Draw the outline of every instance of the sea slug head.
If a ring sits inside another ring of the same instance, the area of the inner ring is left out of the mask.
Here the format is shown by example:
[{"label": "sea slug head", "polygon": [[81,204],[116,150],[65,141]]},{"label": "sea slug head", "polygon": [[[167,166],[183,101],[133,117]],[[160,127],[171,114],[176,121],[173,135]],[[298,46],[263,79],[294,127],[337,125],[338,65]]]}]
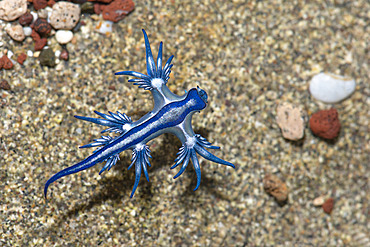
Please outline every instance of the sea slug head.
[{"label": "sea slug head", "polygon": [[203,90],[198,87],[200,86],[197,86],[197,91],[200,98],[202,99],[204,103],[208,103],[208,97],[207,93]]},{"label": "sea slug head", "polygon": [[204,109],[207,105],[207,96],[206,92],[198,87],[198,88],[191,88],[187,94],[187,98],[189,101],[189,103],[192,102],[191,105],[191,111],[199,111]]}]

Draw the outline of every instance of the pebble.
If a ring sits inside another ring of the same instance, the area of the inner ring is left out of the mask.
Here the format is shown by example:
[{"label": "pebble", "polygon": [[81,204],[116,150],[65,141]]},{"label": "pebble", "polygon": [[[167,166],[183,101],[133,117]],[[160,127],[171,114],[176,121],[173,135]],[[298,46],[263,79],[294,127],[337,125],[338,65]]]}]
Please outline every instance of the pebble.
[{"label": "pebble", "polygon": [[63,49],[60,54],[59,58],[64,60],[67,61],[68,61],[69,57],[69,54],[67,50],[65,49]]},{"label": "pebble", "polygon": [[27,12],[21,16],[18,21],[19,21],[19,25],[20,24],[23,26],[27,26],[31,24],[33,20],[33,15],[31,13]]},{"label": "pebble", "polygon": [[286,184],[279,179],[276,175],[270,174],[266,174],[263,180],[263,185],[266,192],[271,195],[280,203],[282,203],[286,201],[288,197],[288,190]]},{"label": "pebble", "polygon": [[281,129],[283,137],[287,139],[295,141],[304,138],[304,132],[306,123],[306,119],[307,113],[299,107],[287,102],[283,102],[278,105],[277,110],[277,115],[276,120],[278,124]]},{"label": "pebble", "polygon": [[7,81],[4,79],[3,78],[0,82],[0,89],[6,90],[10,90],[11,89],[9,84],[8,81]]},{"label": "pebble", "polygon": [[23,27],[23,31],[26,37],[27,35],[27,37],[30,36],[31,36],[32,32],[32,28],[30,27]]},{"label": "pebble", "polygon": [[330,140],[336,138],[339,134],[341,126],[338,116],[338,113],[336,109],[333,108],[329,110],[321,110],[317,112],[312,115],[309,122],[311,130],[315,135],[320,137],[326,139]]},{"label": "pebble", "polygon": [[346,77],[331,74],[327,73],[319,73],[312,78],[309,85],[309,90],[312,96],[316,99],[321,101],[325,103],[337,103],[345,99],[351,95],[355,90],[356,84],[354,80],[349,78],[344,78]]},{"label": "pebble", "polygon": [[66,44],[68,43],[72,40],[73,36],[73,32],[68,30],[58,30],[55,35],[56,39],[59,44]]},{"label": "pebble", "polygon": [[21,53],[17,58],[17,62],[22,65],[23,65],[24,61],[27,59],[27,55],[25,53]]},{"label": "pebble", "polygon": [[325,200],[325,196],[320,196],[316,198],[312,201],[312,202],[314,206],[319,207],[317,206],[322,206],[324,204]]},{"label": "pebble", "polygon": [[94,14],[94,3],[90,2],[86,2],[82,4],[81,7],[81,13],[92,14]]},{"label": "pebble", "polygon": [[47,39],[45,38],[41,38],[39,34],[34,30],[32,30],[32,32],[31,36],[35,42],[35,51],[39,51],[43,49],[47,43]]},{"label": "pebble", "polygon": [[38,18],[38,14],[36,12],[32,11],[30,12],[33,17],[33,21],[37,20]]},{"label": "pebble", "polygon": [[50,67],[54,67],[56,64],[55,59],[55,55],[52,49],[45,49],[43,50],[42,50],[39,56],[39,60],[41,65]]},{"label": "pebble", "polygon": [[52,29],[51,25],[47,22],[47,20],[42,18],[38,18],[34,23],[33,26],[34,30],[40,34],[42,36],[46,36],[50,33]]},{"label": "pebble", "polygon": [[103,34],[108,35],[110,35],[112,33],[112,29],[113,23],[112,21],[102,20],[101,21],[100,20],[95,28],[96,31]]},{"label": "pebble", "polygon": [[105,4],[110,3],[114,0],[96,0],[96,2],[107,3]]},{"label": "pebble", "polygon": [[33,6],[35,10],[37,10],[44,9],[47,5],[48,4],[47,0],[33,0]]},{"label": "pebble", "polygon": [[30,50],[27,51],[27,56],[29,57],[33,57],[34,53],[33,55],[33,52]]},{"label": "pebble", "polygon": [[94,5],[94,10],[95,14],[100,15],[102,13],[104,6],[104,5],[96,3]]},{"label": "pebble", "polygon": [[13,40],[21,42],[22,41],[25,39],[25,35],[22,26],[19,24],[15,24],[17,25],[12,25],[6,28],[5,30],[7,33]]},{"label": "pebble", "polygon": [[37,13],[39,18],[46,19],[48,18],[48,12],[46,8],[44,8],[37,11]]},{"label": "pebble", "polygon": [[26,13],[27,9],[27,0],[2,0],[4,1],[0,1],[0,19],[7,21],[13,21],[20,17],[21,16]]},{"label": "pebble", "polygon": [[0,66],[0,68],[3,67],[1,68],[7,69],[7,70],[12,68],[13,67],[13,63],[12,62],[8,57],[7,55],[3,55],[0,59],[1,60],[0,64],[3,66]]},{"label": "pebble", "polygon": [[53,5],[52,12],[50,18],[50,24],[56,29],[63,29],[70,30],[78,23],[80,16],[80,9],[79,5],[67,2],[57,2],[57,3]]},{"label": "pebble", "polygon": [[35,51],[40,51],[45,47],[47,43],[47,39],[45,38],[40,38],[39,40],[35,41],[35,45],[34,47]]},{"label": "pebble", "polygon": [[330,214],[331,214],[332,211],[334,206],[334,199],[332,198],[327,199],[323,204],[322,207],[325,213]]},{"label": "pebble", "polygon": [[12,58],[14,54],[11,50],[7,50],[7,56],[10,60]]},{"label": "pebble", "polygon": [[103,7],[103,5],[99,6],[102,8],[103,15],[103,19],[115,22],[117,22],[122,19],[132,11],[134,10],[135,6],[134,2],[131,0],[116,0]]}]

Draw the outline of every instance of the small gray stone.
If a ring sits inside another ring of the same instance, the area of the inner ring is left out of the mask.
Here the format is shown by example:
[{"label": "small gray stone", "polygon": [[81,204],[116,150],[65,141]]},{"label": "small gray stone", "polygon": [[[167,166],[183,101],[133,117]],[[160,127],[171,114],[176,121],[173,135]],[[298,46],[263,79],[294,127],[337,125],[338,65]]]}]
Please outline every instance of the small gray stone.
[{"label": "small gray stone", "polygon": [[325,103],[337,103],[347,98],[354,92],[356,85],[355,81],[353,79],[347,78],[340,76],[327,73],[319,73],[312,78],[309,86],[309,90],[312,96],[316,99],[321,101]]},{"label": "small gray stone", "polygon": [[27,12],[27,0],[2,0],[4,1],[0,1],[0,19],[7,21],[11,21],[15,20]]},{"label": "small gray stone", "polygon": [[45,49],[43,50],[42,50],[39,56],[39,60],[41,65],[45,66],[54,67],[56,63],[55,60],[55,55],[52,49]]},{"label": "small gray stone", "polygon": [[307,116],[306,112],[298,107],[291,104],[287,102],[283,102],[278,105],[277,110],[277,115],[276,120],[278,124],[281,129],[283,137],[290,140],[296,141],[304,137],[304,131],[306,123]]},{"label": "small gray stone", "polygon": [[78,22],[80,18],[80,13],[81,11],[79,5],[67,2],[58,2],[57,3],[53,5],[53,9],[50,18],[50,24],[56,29],[63,29],[70,30],[74,27],[75,27]]}]

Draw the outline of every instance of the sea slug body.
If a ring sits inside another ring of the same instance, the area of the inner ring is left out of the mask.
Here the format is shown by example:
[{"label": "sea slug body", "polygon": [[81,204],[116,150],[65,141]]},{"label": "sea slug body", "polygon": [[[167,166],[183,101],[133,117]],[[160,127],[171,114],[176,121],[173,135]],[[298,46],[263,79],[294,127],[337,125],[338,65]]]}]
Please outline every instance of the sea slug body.
[{"label": "sea slug body", "polygon": [[199,88],[193,88],[186,92],[183,96],[179,96],[171,92],[166,85],[173,65],[171,63],[173,56],[169,58],[162,69],[162,41],[160,44],[157,59],[157,64],[155,64],[146,32],[143,29],[146,51],[147,75],[138,72],[130,71],[123,71],[115,73],[117,75],[128,75],[138,78],[128,80],[141,88],[148,90],[152,93],[154,100],[154,105],[153,110],[142,117],[138,121],[134,122],[125,114],[121,112],[105,114],[96,111],[94,112],[102,118],[75,116],[76,118],[104,126],[109,127],[101,132],[114,132],[118,134],[116,137],[106,136],[94,140],[94,142],[83,146],[80,148],[97,147],[93,154],[80,162],[57,173],[50,178],[46,183],[44,189],[44,194],[46,198],[48,188],[50,184],[62,177],[73,174],[91,167],[101,162],[106,162],[99,174],[112,168],[119,159],[119,154],[123,151],[128,150],[132,150],[133,154],[129,168],[134,167],[135,171],[135,180],[133,189],[130,197],[132,198],[138,186],[142,171],[149,182],[148,170],[147,166],[151,166],[149,159],[151,157],[149,148],[146,143],[164,133],[171,133],[177,136],[182,143],[181,147],[172,169],[182,164],[180,170],[174,178],[179,177],[185,170],[191,160],[196,173],[197,181],[194,191],[198,189],[201,181],[201,171],[198,159],[197,154],[210,161],[235,168],[233,164],[216,157],[204,148],[215,149],[220,149],[216,146],[213,146],[204,138],[198,134],[195,134],[191,125],[192,115],[206,107],[208,97],[205,91]]}]

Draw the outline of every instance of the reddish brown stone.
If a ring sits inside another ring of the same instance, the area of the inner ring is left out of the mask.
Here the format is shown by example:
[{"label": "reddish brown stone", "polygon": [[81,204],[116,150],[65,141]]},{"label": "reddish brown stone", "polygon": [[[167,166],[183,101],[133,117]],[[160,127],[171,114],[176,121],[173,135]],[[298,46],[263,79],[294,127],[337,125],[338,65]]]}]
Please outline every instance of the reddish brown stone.
[{"label": "reddish brown stone", "polygon": [[17,62],[22,65],[23,65],[24,61],[26,60],[27,56],[25,53],[21,53],[17,58]]},{"label": "reddish brown stone", "polygon": [[33,29],[32,30],[31,36],[34,41],[36,41],[40,39],[41,38],[39,34]]},{"label": "reddish brown stone", "polygon": [[33,27],[33,29],[41,35],[44,36],[48,35],[51,31],[52,27],[51,26],[47,21],[46,19],[39,18],[34,22]]},{"label": "reddish brown stone", "polygon": [[11,69],[13,66],[13,64],[9,58],[5,55],[4,54],[1,58],[3,66],[2,64],[2,67],[5,69]]},{"label": "reddish brown stone", "polygon": [[332,212],[334,205],[334,199],[332,198],[330,198],[326,200],[322,206],[323,209],[325,213],[330,214]]},{"label": "reddish brown stone", "polygon": [[65,49],[64,48],[61,52],[60,57],[60,59],[62,59],[66,61],[69,59],[69,54],[67,50]]},{"label": "reddish brown stone", "polygon": [[47,39],[46,38],[42,38],[40,39],[35,41],[35,48],[34,46],[35,51],[39,51],[43,49],[47,43]]},{"label": "reddish brown stone", "polygon": [[11,89],[9,83],[4,79],[2,79],[0,83],[0,89],[6,90],[10,90]]},{"label": "reddish brown stone", "polygon": [[53,6],[56,2],[53,0],[49,0],[47,4],[49,7],[53,7]]},{"label": "reddish brown stone", "polygon": [[35,10],[39,10],[44,8],[46,7],[48,3],[47,0],[33,0],[33,5],[35,9]]},{"label": "reddish brown stone", "polygon": [[90,2],[96,2],[107,3],[105,4],[110,3],[114,0],[87,0]]},{"label": "reddish brown stone", "polygon": [[316,135],[322,138],[327,139],[333,139],[337,137],[340,131],[341,125],[338,118],[338,114],[337,110],[333,108],[334,109],[326,110],[322,110],[317,112],[312,115],[309,122],[310,124],[311,131]]},{"label": "reddish brown stone", "polygon": [[104,6],[104,5],[96,3],[94,5],[94,13],[98,15],[100,15],[102,13]]},{"label": "reddish brown stone", "polygon": [[134,2],[131,0],[115,0],[103,8],[103,19],[108,20],[115,22],[117,22],[122,19],[132,11],[134,10],[135,6]]},{"label": "reddish brown stone", "polygon": [[20,17],[18,21],[19,21],[19,25],[20,24],[23,26],[27,26],[31,24],[33,20],[33,15],[30,13],[28,12],[26,13]]},{"label": "reddish brown stone", "polygon": [[39,34],[33,29],[32,32],[31,36],[32,38],[35,42],[35,51],[39,51],[43,49],[43,48],[46,44],[47,43],[47,39],[45,38],[41,38]]},{"label": "reddish brown stone", "polygon": [[4,64],[4,62],[0,57],[0,69],[2,69]]}]

